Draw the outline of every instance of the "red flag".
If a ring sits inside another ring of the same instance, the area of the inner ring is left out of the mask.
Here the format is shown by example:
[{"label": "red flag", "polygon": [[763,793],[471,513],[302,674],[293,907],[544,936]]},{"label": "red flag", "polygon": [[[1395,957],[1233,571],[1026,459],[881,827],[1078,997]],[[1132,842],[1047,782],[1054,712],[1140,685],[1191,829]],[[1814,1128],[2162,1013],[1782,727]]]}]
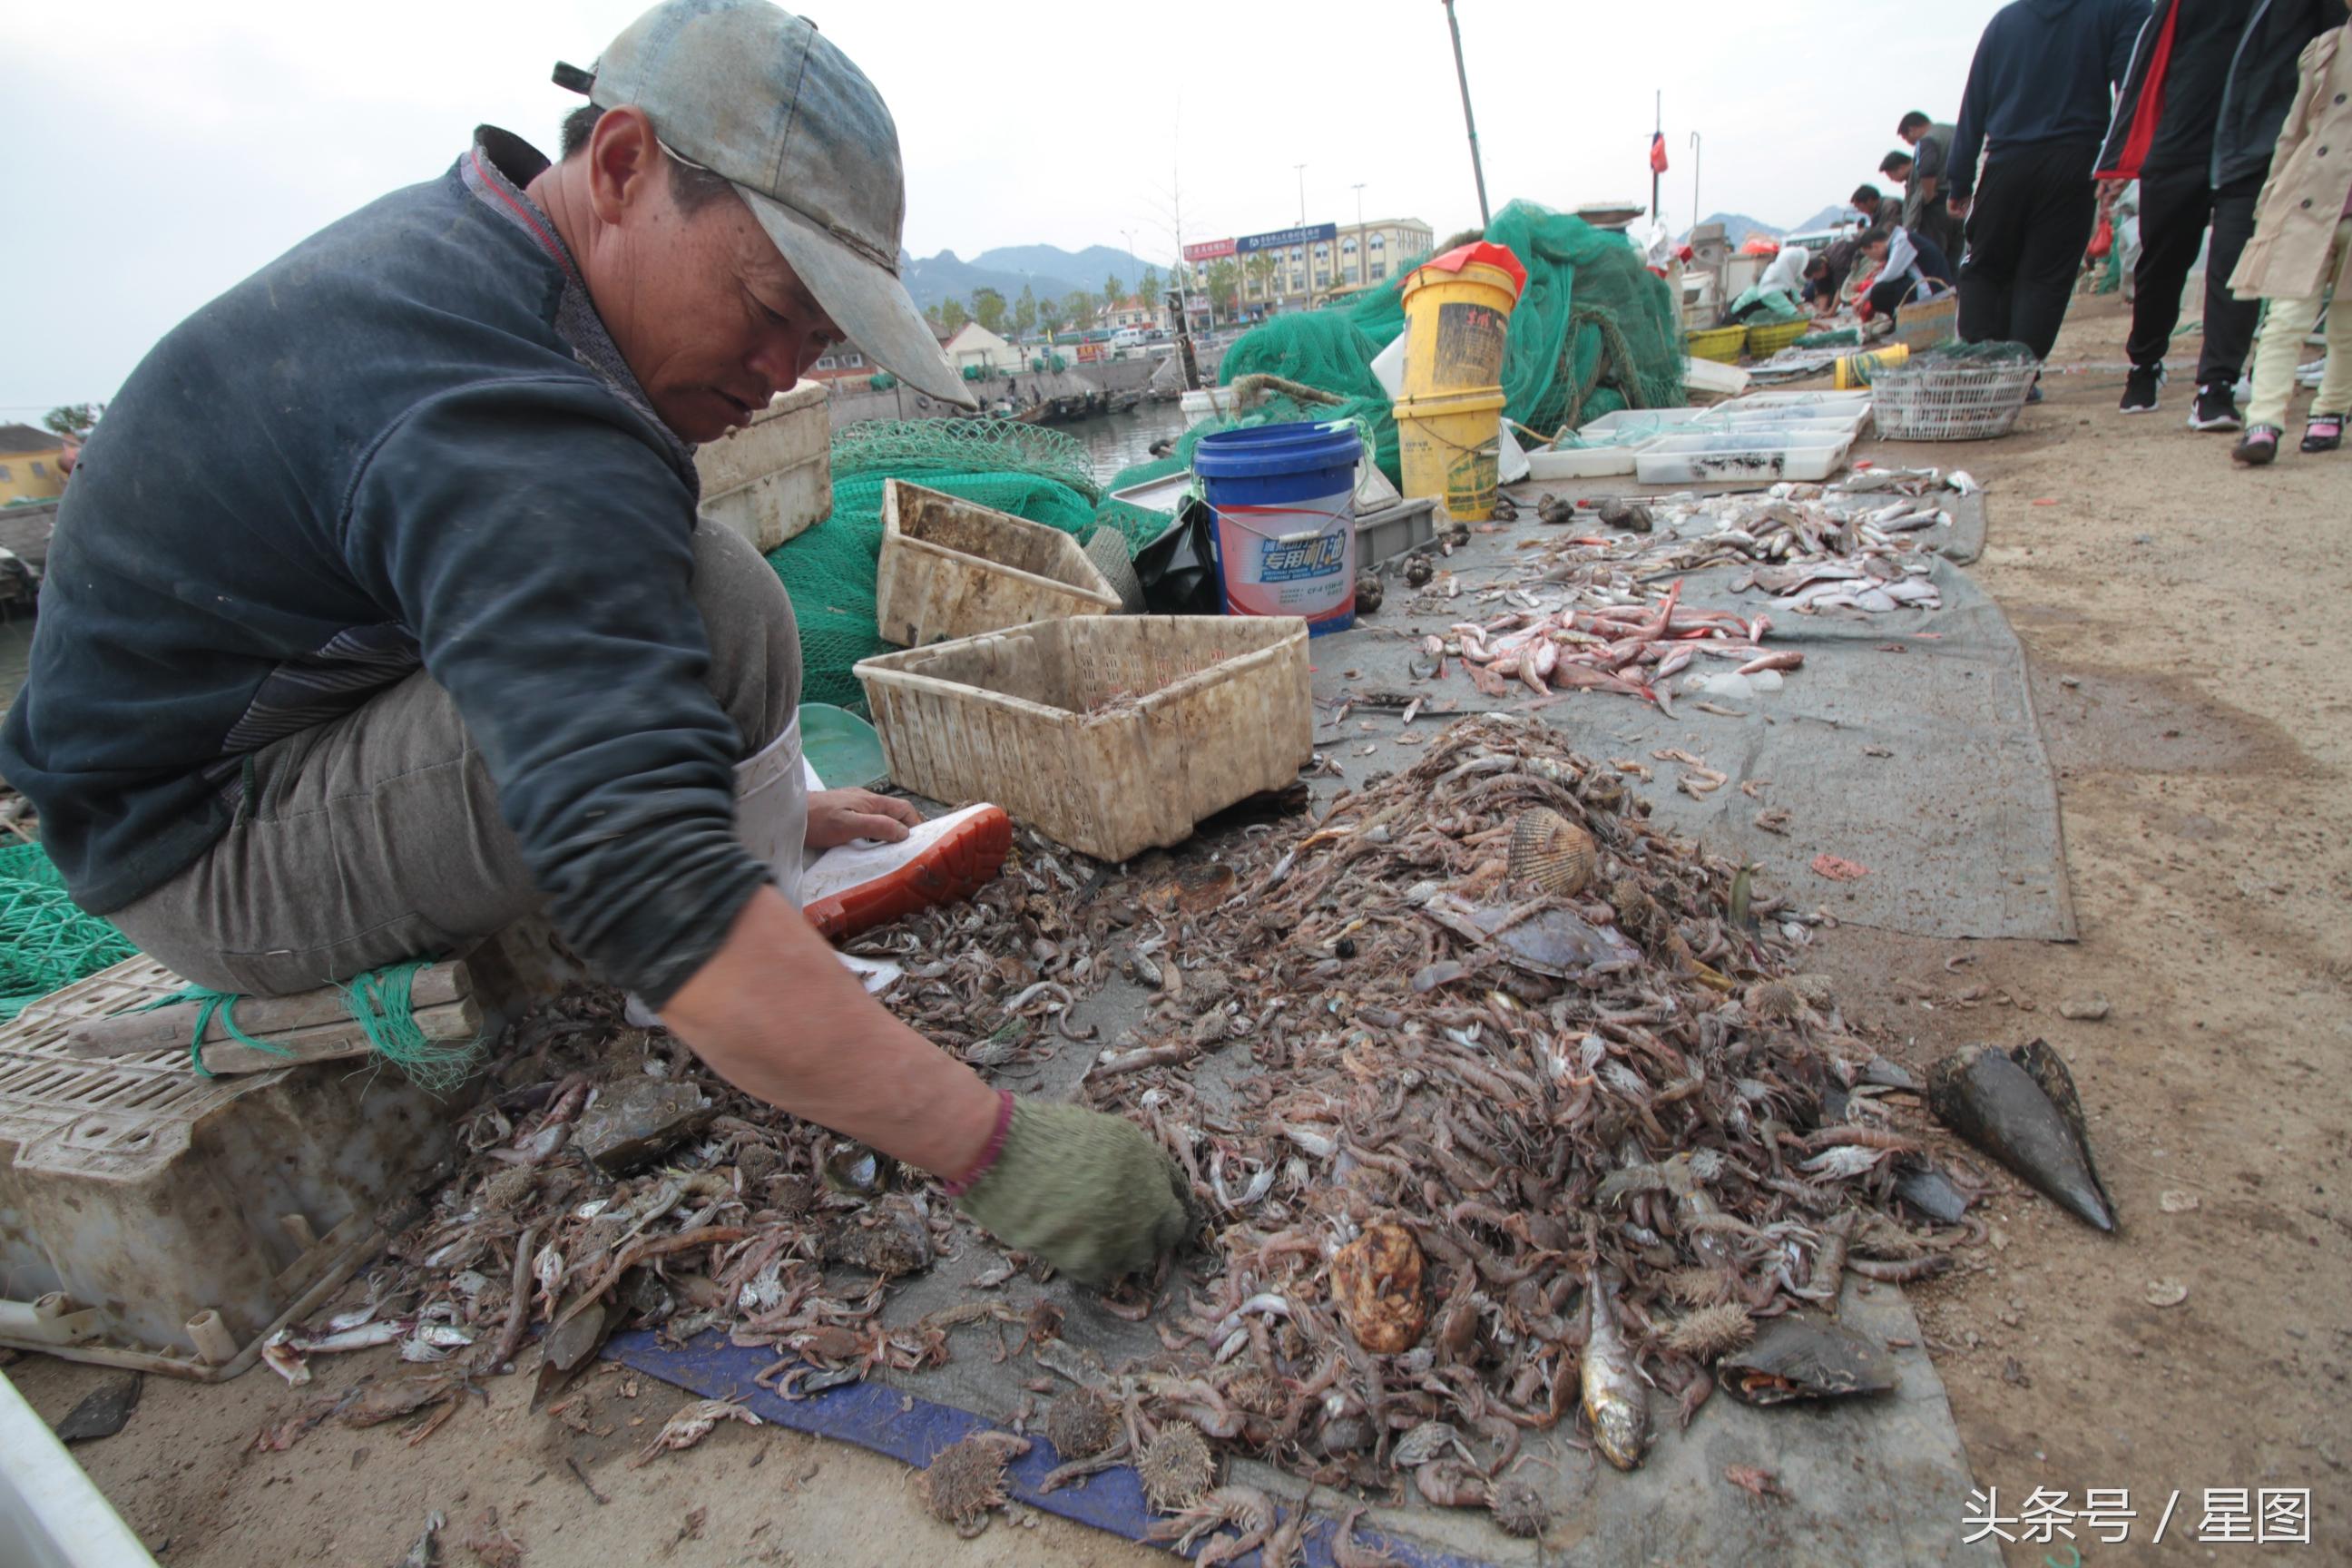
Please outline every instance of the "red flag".
[{"label": "red flag", "polygon": [[1664,174],[1668,168],[1666,150],[1662,131],[1654,132],[1650,153],[1650,165],[1654,174]]}]

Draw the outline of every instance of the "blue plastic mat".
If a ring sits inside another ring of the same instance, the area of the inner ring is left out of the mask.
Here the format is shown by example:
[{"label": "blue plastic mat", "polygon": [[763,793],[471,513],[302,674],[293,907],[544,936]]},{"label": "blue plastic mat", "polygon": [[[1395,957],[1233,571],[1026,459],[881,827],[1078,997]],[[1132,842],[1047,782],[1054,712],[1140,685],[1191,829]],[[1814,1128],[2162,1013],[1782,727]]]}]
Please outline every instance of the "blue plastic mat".
[{"label": "blue plastic mat", "polygon": [[[980,1416],[875,1382],[863,1382],[789,1401],[753,1382],[779,1358],[771,1348],[733,1346],[722,1331],[711,1331],[677,1349],[662,1345],[652,1331],[616,1333],[604,1348],[603,1356],[708,1398],[738,1398],[765,1422],[868,1448],[920,1468],[940,1451],[972,1433],[999,1428]],[[1028,1506],[1140,1542],[1157,1516],[1149,1509],[1133,1468],[1122,1466],[1047,1494],[1037,1491],[1038,1482],[1062,1461],[1048,1441],[1037,1436],[1029,1453],[1008,1467],[1007,1493]],[[1388,1553],[1402,1568],[1484,1568],[1477,1560],[1427,1550],[1360,1522],[1357,1542]],[[1309,1568],[1332,1568],[1331,1541],[1339,1521],[1319,1512],[1308,1531],[1302,1557]],[[1288,1513],[1297,1497],[1277,1492],[1274,1500]],[[1235,1563],[1257,1565],[1261,1555],[1254,1551]]]}]

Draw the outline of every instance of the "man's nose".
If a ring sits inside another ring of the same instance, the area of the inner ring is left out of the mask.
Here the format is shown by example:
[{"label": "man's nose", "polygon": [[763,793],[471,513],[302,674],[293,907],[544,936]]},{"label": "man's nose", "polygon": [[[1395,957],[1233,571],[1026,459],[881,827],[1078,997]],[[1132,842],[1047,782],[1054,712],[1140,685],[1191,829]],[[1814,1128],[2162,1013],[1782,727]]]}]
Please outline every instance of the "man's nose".
[{"label": "man's nose", "polygon": [[800,379],[803,372],[819,357],[819,350],[807,338],[799,334],[774,333],[764,337],[748,365],[767,382],[771,393],[792,386]]}]

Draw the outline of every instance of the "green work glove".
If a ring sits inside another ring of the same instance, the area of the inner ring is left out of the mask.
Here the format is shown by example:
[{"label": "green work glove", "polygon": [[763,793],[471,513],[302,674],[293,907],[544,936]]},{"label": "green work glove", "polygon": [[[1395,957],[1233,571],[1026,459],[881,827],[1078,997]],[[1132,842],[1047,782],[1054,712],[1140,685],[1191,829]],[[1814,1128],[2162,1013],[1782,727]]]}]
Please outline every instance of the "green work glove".
[{"label": "green work glove", "polygon": [[1016,1099],[1002,1151],[959,1203],[962,1212],[1006,1245],[1035,1254],[1075,1279],[1098,1288],[1129,1272],[1145,1269],[1183,1239],[1191,1224],[1185,1177],[1146,1131],[1120,1118],[1070,1104],[1041,1104]]}]

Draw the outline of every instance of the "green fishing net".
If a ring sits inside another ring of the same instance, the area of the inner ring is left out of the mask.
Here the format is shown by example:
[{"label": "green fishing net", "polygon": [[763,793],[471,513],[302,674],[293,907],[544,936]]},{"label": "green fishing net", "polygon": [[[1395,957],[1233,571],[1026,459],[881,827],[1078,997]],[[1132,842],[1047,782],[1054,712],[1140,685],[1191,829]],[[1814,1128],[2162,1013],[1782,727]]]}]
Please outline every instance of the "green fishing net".
[{"label": "green fishing net", "polygon": [[[1684,400],[1685,339],[1673,294],[1623,237],[1528,202],[1514,201],[1495,216],[1483,237],[1509,248],[1528,270],[1528,280],[1510,318],[1501,376],[1507,417],[1548,436],[1622,408],[1679,405]],[[1423,258],[1405,264],[1396,276],[1344,309],[1283,316],[1252,330],[1228,350],[1219,374],[1227,385],[1252,374],[1269,374],[1340,396],[1340,405],[1304,407],[1280,399],[1234,423],[1343,416],[1363,420],[1381,467],[1393,482],[1402,479],[1391,403],[1370,371],[1370,360],[1404,330],[1402,283]]]},{"label": "green fishing net", "polygon": [[0,848],[0,1019],[12,1018],[28,1004],[49,992],[134,955],[136,949],[110,922],[82,911],[67,895],[61,877],[43,849],[30,844]]},{"label": "green fishing net", "polygon": [[[876,603],[883,481],[898,477],[1086,538],[1108,526],[1136,548],[1169,526],[1170,514],[1108,500],[1076,440],[1049,429],[982,419],[856,424],[835,437],[832,457],[834,510],[828,520],[767,554],[790,595],[800,626],[803,699],[864,710],[853,665],[890,648],[877,635]],[[1510,321],[1501,376],[1508,416],[1548,436],[1621,408],[1679,405],[1684,400],[1684,341],[1675,300],[1624,237],[1528,203],[1515,201],[1496,216],[1485,237],[1512,249],[1529,275]],[[1197,440],[1213,430],[1268,423],[1348,418],[1359,422],[1391,481],[1401,479],[1397,430],[1390,399],[1370,370],[1371,359],[1404,329],[1402,284],[1412,265],[1347,306],[1284,316],[1247,332],[1226,353],[1220,376],[1227,385],[1246,375],[1269,374],[1336,397],[1329,405],[1272,395],[1233,420],[1189,430],[1170,458],[1123,470],[1108,488],[1117,490],[1187,469]]]}]

